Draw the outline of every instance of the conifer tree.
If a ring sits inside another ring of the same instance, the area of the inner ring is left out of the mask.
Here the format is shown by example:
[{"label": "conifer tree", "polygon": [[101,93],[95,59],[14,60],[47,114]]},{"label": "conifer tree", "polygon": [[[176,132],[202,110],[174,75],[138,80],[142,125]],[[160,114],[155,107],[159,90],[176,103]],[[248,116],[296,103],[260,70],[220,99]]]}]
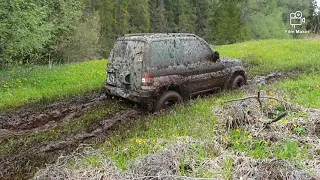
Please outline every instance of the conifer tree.
[{"label": "conifer tree", "polygon": [[128,7],[128,11],[130,15],[129,18],[129,33],[143,33],[150,32],[150,18],[149,3],[148,1],[150,0],[130,0],[130,4]]},{"label": "conifer tree", "polygon": [[180,1],[181,7],[181,12],[179,16],[179,32],[191,33],[195,33],[196,29],[196,14],[195,9],[193,5],[192,0],[182,0]]},{"label": "conifer tree", "polygon": [[116,29],[116,33],[117,37],[120,37],[128,33],[130,29],[129,22],[130,15],[128,11],[129,5],[130,5],[130,1],[128,0],[116,0],[115,9],[115,15]]},{"label": "conifer tree", "polygon": [[164,0],[166,12],[167,26],[167,31],[173,33],[179,32],[179,19],[181,8],[180,0]]},{"label": "conifer tree", "polygon": [[99,0],[99,9],[101,25],[101,40],[102,52],[101,52],[103,57],[108,57],[109,53],[113,46],[114,42],[116,38],[115,29],[115,18],[114,14],[115,6],[114,0]]},{"label": "conifer tree", "polygon": [[151,31],[155,33],[167,32],[167,22],[165,14],[166,12],[165,7],[164,0],[154,0],[150,1],[150,11],[151,19],[150,17],[151,25]]},{"label": "conifer tree", "polygon": [[196,17],[195,24],[195,33],[201,37],[205,37],[206,35],[205,30],[207,27],[207,23],[206,23],[208,19],[210,10],[210,0],[196,0],[198,1],[194,1],[195,13]]}]

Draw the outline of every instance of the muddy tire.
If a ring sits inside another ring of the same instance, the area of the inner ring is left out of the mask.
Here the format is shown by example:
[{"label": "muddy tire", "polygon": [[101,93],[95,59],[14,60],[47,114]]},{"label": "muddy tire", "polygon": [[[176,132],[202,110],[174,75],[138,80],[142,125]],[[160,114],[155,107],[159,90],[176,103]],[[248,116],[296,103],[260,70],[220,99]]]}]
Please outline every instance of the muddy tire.
[{"label": "muddy tire", "polygon": [[183,100],[183,99],[180,94],[174,91],[167,91],[159,97],[157,99],[153,107],[153,112],[155,112],[167,109],[173,106],[182,102]]},{"label": "muddy tire", "polygon": [[236,75],[232,80],[230,85],[230,89],[233,90],[239,89],[241,87],[245,85],[245,80],[243,76],[241,75]]}]

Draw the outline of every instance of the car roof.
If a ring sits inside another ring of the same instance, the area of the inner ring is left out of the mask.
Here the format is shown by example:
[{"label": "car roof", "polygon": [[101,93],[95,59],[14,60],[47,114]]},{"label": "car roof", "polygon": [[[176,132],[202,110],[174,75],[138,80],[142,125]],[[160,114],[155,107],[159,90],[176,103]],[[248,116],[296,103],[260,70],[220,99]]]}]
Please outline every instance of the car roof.
[{"label": "car roof", "polygon": [[127,40],[132,40],[139,41],[150,42],[164,39],[168,39],[178,37],[193,37],[197,38],[199,37],[194,34],[188,33],[141,33],[137,34],[128,34],[118,39],[118,40],[122,41]]}]

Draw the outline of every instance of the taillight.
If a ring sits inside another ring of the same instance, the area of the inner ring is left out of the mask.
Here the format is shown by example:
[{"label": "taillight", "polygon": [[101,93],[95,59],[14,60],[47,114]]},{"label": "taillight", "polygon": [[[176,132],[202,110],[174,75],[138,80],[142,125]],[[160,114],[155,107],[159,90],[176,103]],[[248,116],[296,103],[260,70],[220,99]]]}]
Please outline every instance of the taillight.
[{"label": "taillight", "polygon": [[151,73],[147,72],[144,72],[142,75],[142,79],[141,81],[143,86],[152,86],[154,82],[154,77]]}]

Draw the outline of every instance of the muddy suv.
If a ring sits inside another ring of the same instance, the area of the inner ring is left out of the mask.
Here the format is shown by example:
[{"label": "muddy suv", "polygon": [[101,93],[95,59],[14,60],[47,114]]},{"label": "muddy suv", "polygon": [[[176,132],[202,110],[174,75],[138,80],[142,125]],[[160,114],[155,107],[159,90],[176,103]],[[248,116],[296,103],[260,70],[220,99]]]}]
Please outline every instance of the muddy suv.
[{"label": "muddy suv", "polygon": [[241,61],[221,58],[217,52],[213,52],[207,42],[195,35],[191,34],[177,34],[135,34],[127,35],[117,40],[110,55],[107,70],[107,79],[105,89],[107,94],[124,98],[147,106],[149,110],[157,111],[199,94],[212,91],[219,91],[222,89],[235,89],[245,84],[247,80],[247,76]]}]

